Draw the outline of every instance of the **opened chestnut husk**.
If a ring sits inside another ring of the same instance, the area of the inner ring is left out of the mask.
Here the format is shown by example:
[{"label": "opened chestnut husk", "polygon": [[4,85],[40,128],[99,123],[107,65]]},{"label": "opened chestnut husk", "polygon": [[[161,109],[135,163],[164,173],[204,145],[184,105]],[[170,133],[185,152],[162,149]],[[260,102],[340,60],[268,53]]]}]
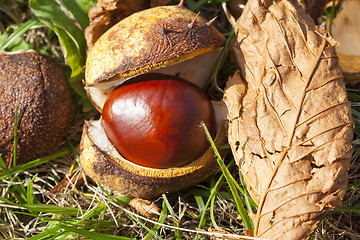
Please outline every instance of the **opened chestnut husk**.
[{"label": "opened chestnut husk", "polygon": [[[144,74],[162,74],[175,76],[197,85],[197,89],[203,88],[210,77],[226,39],[208,21],[185,8],[181,5],[175,6],[167,6],[157,7],[138,12],[124,19],[115,25],[99,38],[89,52],[86,65],[85,88],[91,101],[99,112],[103,112],[104,104],[114,90],[129,84],[130,80]],[[81,145],[80,161],[83,169],[87,175],[95,181],[116,191],[121,194],[145,198],[152,198],[166,192],[173,192],[181,190],[197,183],[218,170],[218,165],[212,149],[208,147],[203,154],[185,165],[167,168],[146,167],[132,162],[130,158],[126,160],[108,139],[101,120],[85,121]],[[224,114],[221,110],[223,106],[222,102],[212,102],[215,115],[215,130],[213,136],[215,144],[219,145],[225,143]]]}]

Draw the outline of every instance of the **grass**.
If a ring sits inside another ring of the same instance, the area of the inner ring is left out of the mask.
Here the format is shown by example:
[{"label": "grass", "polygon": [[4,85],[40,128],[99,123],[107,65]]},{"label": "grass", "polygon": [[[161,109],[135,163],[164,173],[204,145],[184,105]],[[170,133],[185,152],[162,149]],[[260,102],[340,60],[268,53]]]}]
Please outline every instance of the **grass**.
[{"label": "grass", "polygon": [[[190,239],[207,239],[212,233],[231,237],[241,234],[244,230],[254,228],[250,216],[256,209],[256,204],[247,193],[245,185],[231,156],[223,159],[214,148],[221,171],[197,185],[178,193],[164,194],[154,201],[161,209],[156,220],[150,219],[140,215],[127,205],[132,197],[118,196],[115,192],[89,181],[78,187],[73,187],[51,195],[49,191],[69,173],[79,171],[76,160],[78,157],[76,149],[79,143],[82,129],[82,124],[85,119],[98,118],[98,114],[93,111],[84,95],[81,83],[85,56],[84,39],[79,26],[83,28],[88,24],[87,11],[96,2],[92,0],[62,0],[56,1],[34,0],[27,1],[15,0],[0,0],[0,12],[8,16],[0,19],[0,50],[14,51],[20,49],[34,49],[54,57],[69,67],[69,82],[78,101],[74,123],[62,147],[53,154],[10,169],[0,157],[0,164],[3,169],[0,173],[0,238],[9,239],[75,239],[79,238],[98,239]],[[352,110],[355,123],[354,154],[349,172],[350,182],[343,207],[328,213],[320,224],[312,239],[349,239],[359,237],[360,227],[359,221],[360,203],[359,138],[360,134],[359,127],[360,109],[358,103],[360,99],[358,92],[349,92],[349,98],[353,104]],[[219,8],[219,0],[188,0],[184,2],[193,10],[208,14],[210,19],[220,13],[216,22],[225,35],[231,37],[232,32]],[[234,63],[227,60],[222,68],[217,67],[214,89],[215,97],[222,94],[215,88],[223,89],[227,77],[236,69]],[[58,42],[62,43],[66,56],[61,51]],[[75,20],[79,25],[74,24]]]}]

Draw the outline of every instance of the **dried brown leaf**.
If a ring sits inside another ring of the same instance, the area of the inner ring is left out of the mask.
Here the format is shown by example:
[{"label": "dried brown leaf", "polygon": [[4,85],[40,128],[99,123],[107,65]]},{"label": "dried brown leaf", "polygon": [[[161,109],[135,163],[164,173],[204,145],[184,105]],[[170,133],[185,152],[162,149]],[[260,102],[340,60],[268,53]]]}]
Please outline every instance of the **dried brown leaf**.
[{"label": "dried brown leaf", "polygon": [[85,180],[86,176],[84,176],[83,172],[79,171],[77,171],[64,178],[57,184],[51,189],[50,189],[49,193],[57,193],[65,189],[70,189],[74,187],[77,187],[83,184]]},{"label": "dried brown leaf", "polygon": [[130,200],[128,204],[132,207],[142,215],[145,217],[155,220],[157,220],[158,216],[159,216],[161,211],[159,207],[153,202],[152,201],[140,198],[134,198]]},{"label": "dried brown leaf", "polygon": [[[298,0],[299,3],[303,5],[306,9],[306,12],[312,17],[316,24],[318,23],[318,19],[320,18],[323,13],[325,8],[330,7],[333,2],[332,0]],[[226,16],[232,26],[235,26],[234,21],[235,21],[239,18],[243,11],[243,7],[247,2],[247,0],[230,0],[222,4],[223,8]],[[271,2],[270,0],[266,0],[266,1],[270,1]],[[335,0],[338,1],[339,3],[339,0]]]},{"label": "dried brown leaf", "polygon": [[245,231],[240,235],[235,235],[230,233],[230,232],[220,229],[208,228],[207,232],[206,230],[197,228],[196,231],[197,231],[202,234],[210,236],[210,239],[213,240],[231,240],[250,239],[255,239],[253,236],[252,230],[249,230]]},{"label": "dried brown leaf", "polygon": [[342,73],[334,48],[332,39],[322,30],[316,27],[310,16],[305,13],[305,9],[295,0],[282,0],[269,2],[266,6],[260,0],[249,0],[235,27],[237,38],[234,48],[240,70],[228,83],[224,96],[224,100],[228,108],[229,130],[229,143],[246,182],[250,194],[258,204],[255,220],[254,237],[274,239],[306,239],[315,228],[322,213],[340,205],[348,183],[347,171],[352,151],[353,125],[351,121],[350,103],[347,99]]},{"label": "dried brown leaf", "polygon": [[94,8],[90,9],[89,14],[89,18],[90,24],[85,30],[85,36],[87,43],[88,51],[93,45],[97,39],[111,27],[122,19],[136,12],[152,7],[160,5],[164,5],[168,3],[168,0],[99,0]]}]

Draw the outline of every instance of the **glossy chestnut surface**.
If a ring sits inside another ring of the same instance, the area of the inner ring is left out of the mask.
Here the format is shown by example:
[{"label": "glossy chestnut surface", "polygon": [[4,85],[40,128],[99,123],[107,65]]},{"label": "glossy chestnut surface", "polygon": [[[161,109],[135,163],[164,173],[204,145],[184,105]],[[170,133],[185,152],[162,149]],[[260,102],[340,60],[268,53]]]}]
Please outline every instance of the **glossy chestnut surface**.
[{"label": "glossy chestnut surface", "polygon": [[195,85],[180,78],[168,75],[158,74],[144,74],[129,81],[112,92],[104,105],[102,116],[102,123],[106,134],[110,141],[123,157],[136,164],[147,167],[156,168],[167,168],[183,166],[200,157],[210,146],[201,123],[204,122],[213,136],[215,132],[215,116],[213,107],[208,97]]}]

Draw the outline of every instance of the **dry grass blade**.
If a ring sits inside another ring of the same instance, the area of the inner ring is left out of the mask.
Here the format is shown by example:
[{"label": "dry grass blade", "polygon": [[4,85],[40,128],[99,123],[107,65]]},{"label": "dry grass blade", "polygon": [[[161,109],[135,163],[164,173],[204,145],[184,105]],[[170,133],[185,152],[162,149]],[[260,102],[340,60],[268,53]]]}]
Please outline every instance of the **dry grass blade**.
[{"label": "dry grass blade", "polygon": [[340,205],[348,182],[347,172],[352,151],[353,124],[351,120],[350,103],[347,99],[342,72],[334,48],[334,41],[323,31],[316,27],[312,19],[296,1],[283,0],[264,3],[258,0],[250,0],[235,27],[237,41],[234,47],[241,73],[237,73],[228,83],[224,98],[228,107],[229,129],[229,142],[243,174],[251,196],[259,203],[255,221],[254,237],[277,239],[306,239],[315,228],[322,213]]}]

